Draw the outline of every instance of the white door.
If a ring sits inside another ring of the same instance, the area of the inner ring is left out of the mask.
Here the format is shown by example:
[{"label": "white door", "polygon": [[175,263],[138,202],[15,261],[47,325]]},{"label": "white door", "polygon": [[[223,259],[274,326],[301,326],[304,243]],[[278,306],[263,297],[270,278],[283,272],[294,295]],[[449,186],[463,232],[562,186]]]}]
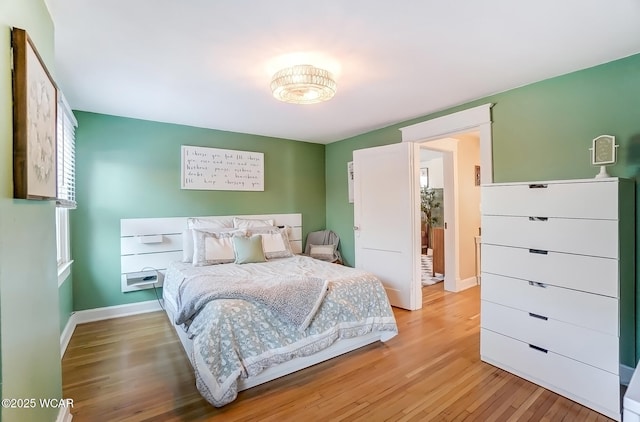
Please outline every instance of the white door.
[{"label": "white door", "polygon": [[408,142],[353,151],[354,173],[354,212],[355,266],[373,273],[382,280],[392,305],[398,307],[411,310],[420,309],[422,305],[420,274],[420,248],[419,181],[419,144]]}]

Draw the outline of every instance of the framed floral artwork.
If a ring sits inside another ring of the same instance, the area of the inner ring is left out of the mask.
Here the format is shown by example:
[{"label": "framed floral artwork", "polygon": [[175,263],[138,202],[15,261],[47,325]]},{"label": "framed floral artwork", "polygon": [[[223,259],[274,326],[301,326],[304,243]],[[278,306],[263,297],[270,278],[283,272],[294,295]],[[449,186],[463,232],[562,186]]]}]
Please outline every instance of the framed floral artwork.
[{"label": "framed floral artwork", "polygon": [[57,87],[26,31],[15,27],[11,34],[13,53],[13,75],[12,79],[14,104],[13,105],[13,162],[14,198],[47,200],[55,199],[57,194],[56,155]]}]

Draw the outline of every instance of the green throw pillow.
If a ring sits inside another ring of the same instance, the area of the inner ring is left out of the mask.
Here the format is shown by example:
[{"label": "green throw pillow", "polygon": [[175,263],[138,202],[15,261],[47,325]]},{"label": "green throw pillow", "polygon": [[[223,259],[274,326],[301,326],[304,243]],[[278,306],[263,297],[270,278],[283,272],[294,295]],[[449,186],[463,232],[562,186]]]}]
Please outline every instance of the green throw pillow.
[{"label": "green throw pillow", "polygon": [[233,237],[234,248],[235,250],[235,263],[240,264],[262,262],[266,261],[263,249],[261,236],[257,235],[249,237]]}]

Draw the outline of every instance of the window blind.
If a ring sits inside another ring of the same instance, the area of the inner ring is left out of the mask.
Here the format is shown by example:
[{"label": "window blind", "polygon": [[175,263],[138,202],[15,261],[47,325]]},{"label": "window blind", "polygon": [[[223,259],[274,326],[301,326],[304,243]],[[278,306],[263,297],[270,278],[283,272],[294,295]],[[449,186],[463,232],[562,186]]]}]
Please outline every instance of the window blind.
[{"label": "window blind", "polygon": [[75,187],[75,130],[77,122],[63,95],[61,94],[58,102],[57,131],[57,206],[67,208],[76,208]]}]

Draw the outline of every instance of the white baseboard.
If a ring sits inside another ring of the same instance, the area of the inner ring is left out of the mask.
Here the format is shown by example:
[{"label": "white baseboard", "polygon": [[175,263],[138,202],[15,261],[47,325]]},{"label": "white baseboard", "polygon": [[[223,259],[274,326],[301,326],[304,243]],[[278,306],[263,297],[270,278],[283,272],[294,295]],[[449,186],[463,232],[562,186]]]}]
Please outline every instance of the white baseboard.
[{"label": "white baseboard", "polygon": [[69,342],[76,326],[79,324],[127,316],[157,311],[162,309],[157,299],[148,301],[134,303],[79,311],[72,313],[61,335],[60,341],[61,349],[61,357],[63,357]]},{"label": "white baseboard", "polygon": [[90,322],[127,316],[157,311],[162,309],[157,299],[148,301],[100,308],[78,311],[73,314],[76,316],[76,324],[80,324]]},{"label": "white baseboard", "polygon": [[57,417],[55,422],[71,422],[73,417],[71,413],[70,412],[70,408],[66,406],[61,406]]},{"label": "white baseboard", "polygon": [[77,324],[76,319],[76,313],[72,313],[70,316],[60,337],[61,359],[62,359],[64,355],[74,331]]},{"label": "white baseboard", "polygon": [[473,276],[466,279],[460,280],[456,280],[456,292],[459,292],[466,289],[477,286],[479,284],[476,276]]}]

